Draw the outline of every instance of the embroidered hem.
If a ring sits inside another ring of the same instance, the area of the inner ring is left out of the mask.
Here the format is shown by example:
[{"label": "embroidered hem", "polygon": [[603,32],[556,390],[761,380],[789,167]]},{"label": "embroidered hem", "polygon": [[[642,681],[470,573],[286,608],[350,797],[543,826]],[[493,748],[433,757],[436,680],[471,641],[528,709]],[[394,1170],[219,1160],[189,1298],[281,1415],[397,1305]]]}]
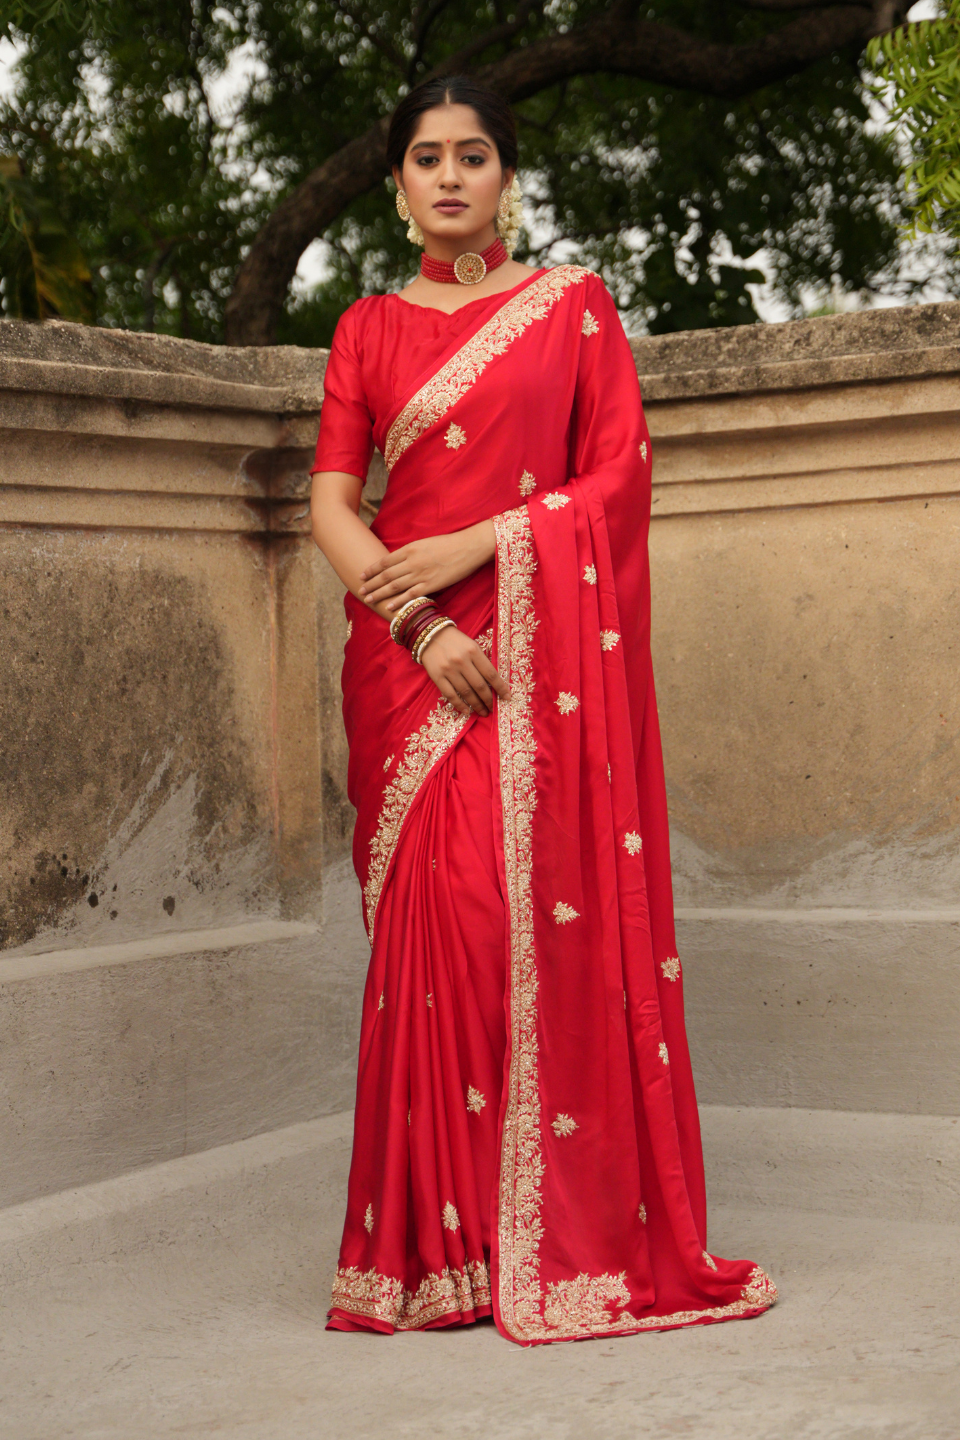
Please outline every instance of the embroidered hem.
[{"label": "embroidered hem", "polygon": [[399,1330],[418,1329],[449,1315],[475,1314],[478,1310],[491,1309],[491,1296],[488,1266],[482,1261],[467,1261],[462,1271],[447,1268],[438,1274],[429,1274],[423,1279],[415,1292],[405,1289],[401,1280],[381,1274],[374,1269],[364,1272],[355,1267],[339,1267],[334,1283],[331,1308],[388,1324]]}]

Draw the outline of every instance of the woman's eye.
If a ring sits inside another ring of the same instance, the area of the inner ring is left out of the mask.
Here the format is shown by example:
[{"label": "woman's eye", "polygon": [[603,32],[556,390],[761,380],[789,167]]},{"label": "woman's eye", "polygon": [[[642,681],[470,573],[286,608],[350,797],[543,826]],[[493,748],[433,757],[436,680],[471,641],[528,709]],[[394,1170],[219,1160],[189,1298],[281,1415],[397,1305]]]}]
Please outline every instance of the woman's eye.
[{"label": "woman's eye", "polygon": [[461,158],[467,163],[475,166],[484,163],[486,157],[482,155],[466,155]]},{"label": "woman's eye", "polygon": [[418,157],[416,163],[423,168],[429,167],[436,163],[436,157],[428,155],[425,155]]}]

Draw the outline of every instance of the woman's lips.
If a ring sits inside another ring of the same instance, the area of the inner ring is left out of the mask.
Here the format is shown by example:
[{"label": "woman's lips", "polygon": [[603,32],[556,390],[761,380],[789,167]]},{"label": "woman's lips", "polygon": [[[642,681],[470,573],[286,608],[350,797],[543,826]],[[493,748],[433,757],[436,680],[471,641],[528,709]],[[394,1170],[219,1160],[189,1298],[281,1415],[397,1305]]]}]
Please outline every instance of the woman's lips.
[{"label": "woman's lips", "polygon": [[452,214],[459,213],[468,207],[462,202],[452,201],[436,202],[433,208],[443,213],[447,213]]}]

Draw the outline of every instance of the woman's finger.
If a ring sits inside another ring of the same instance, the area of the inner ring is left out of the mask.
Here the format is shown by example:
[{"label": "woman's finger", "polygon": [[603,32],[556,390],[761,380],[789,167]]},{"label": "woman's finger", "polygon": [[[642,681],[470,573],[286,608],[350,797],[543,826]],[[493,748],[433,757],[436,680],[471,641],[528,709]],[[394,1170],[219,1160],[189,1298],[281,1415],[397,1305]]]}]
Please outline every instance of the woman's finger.
[{"label": "woman's finger", "polygon": [[463,673],[470,683],[474,691],[482,700],[488,712],[493,709],[493,693],[487,681],[476,664],[467,661],[463,668]]},{"label": "woman's finger", "polygon": [[508,684],[500,675],[489,659],[480,650],[478,658],[474,657],[474,664],[492,688],[504,701],[509,701],[512,697]]},{"label": "woman's finger", "polygon": [[392,566],[398,564],[403,564],[408,558],[408,547],[402,547],[395,552],[389,552],[372,563],[361,572],[360,576],[361,584],[373,578]]},{"label": "woman's finger", "polygon": [[411,588],[414,583],[414,577],[406,573],[406,575],[397,575],[374,588],[368,587],[366,592],[363,596],[364,601],[369,604],[376,604],[392,598],[402,592]]},{"label": "woman's finger", "polygon": [[470,714],[470,708],[463,700],[449,680],[445,677],[441,676],[434,681],[438,689],[460,714]]},{"label": "woman's finger", "polygon": [[490,713],[490,709],[481,696],[475,689],[471,680],[467,673],[462,668],[452,674],[448,673],[448,677],[458,693],[474,713],[484,716]]}]

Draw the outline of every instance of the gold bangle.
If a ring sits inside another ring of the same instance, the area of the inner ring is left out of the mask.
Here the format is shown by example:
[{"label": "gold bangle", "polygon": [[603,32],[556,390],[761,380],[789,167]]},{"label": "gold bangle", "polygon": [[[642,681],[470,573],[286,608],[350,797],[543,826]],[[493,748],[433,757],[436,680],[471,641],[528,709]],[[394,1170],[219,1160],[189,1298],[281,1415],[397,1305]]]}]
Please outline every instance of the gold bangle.
[{"label": "gold bangle", "polygon": [[415,643],[416,653],[414,657],[417,663],[422,664],[422,655],[427,646],[437,633],[448,626],[452,626],[456,623],[453,619],[443,616],[431,624],[417,639]]},{"label": "gold bangle", "polygon": [[422,648],[425,641],[434,631],[447,617],[438,614],[435,618],[429,621],[415,638],[411,648],[411,653],[414,659],[419,662],[419,656]]}]

